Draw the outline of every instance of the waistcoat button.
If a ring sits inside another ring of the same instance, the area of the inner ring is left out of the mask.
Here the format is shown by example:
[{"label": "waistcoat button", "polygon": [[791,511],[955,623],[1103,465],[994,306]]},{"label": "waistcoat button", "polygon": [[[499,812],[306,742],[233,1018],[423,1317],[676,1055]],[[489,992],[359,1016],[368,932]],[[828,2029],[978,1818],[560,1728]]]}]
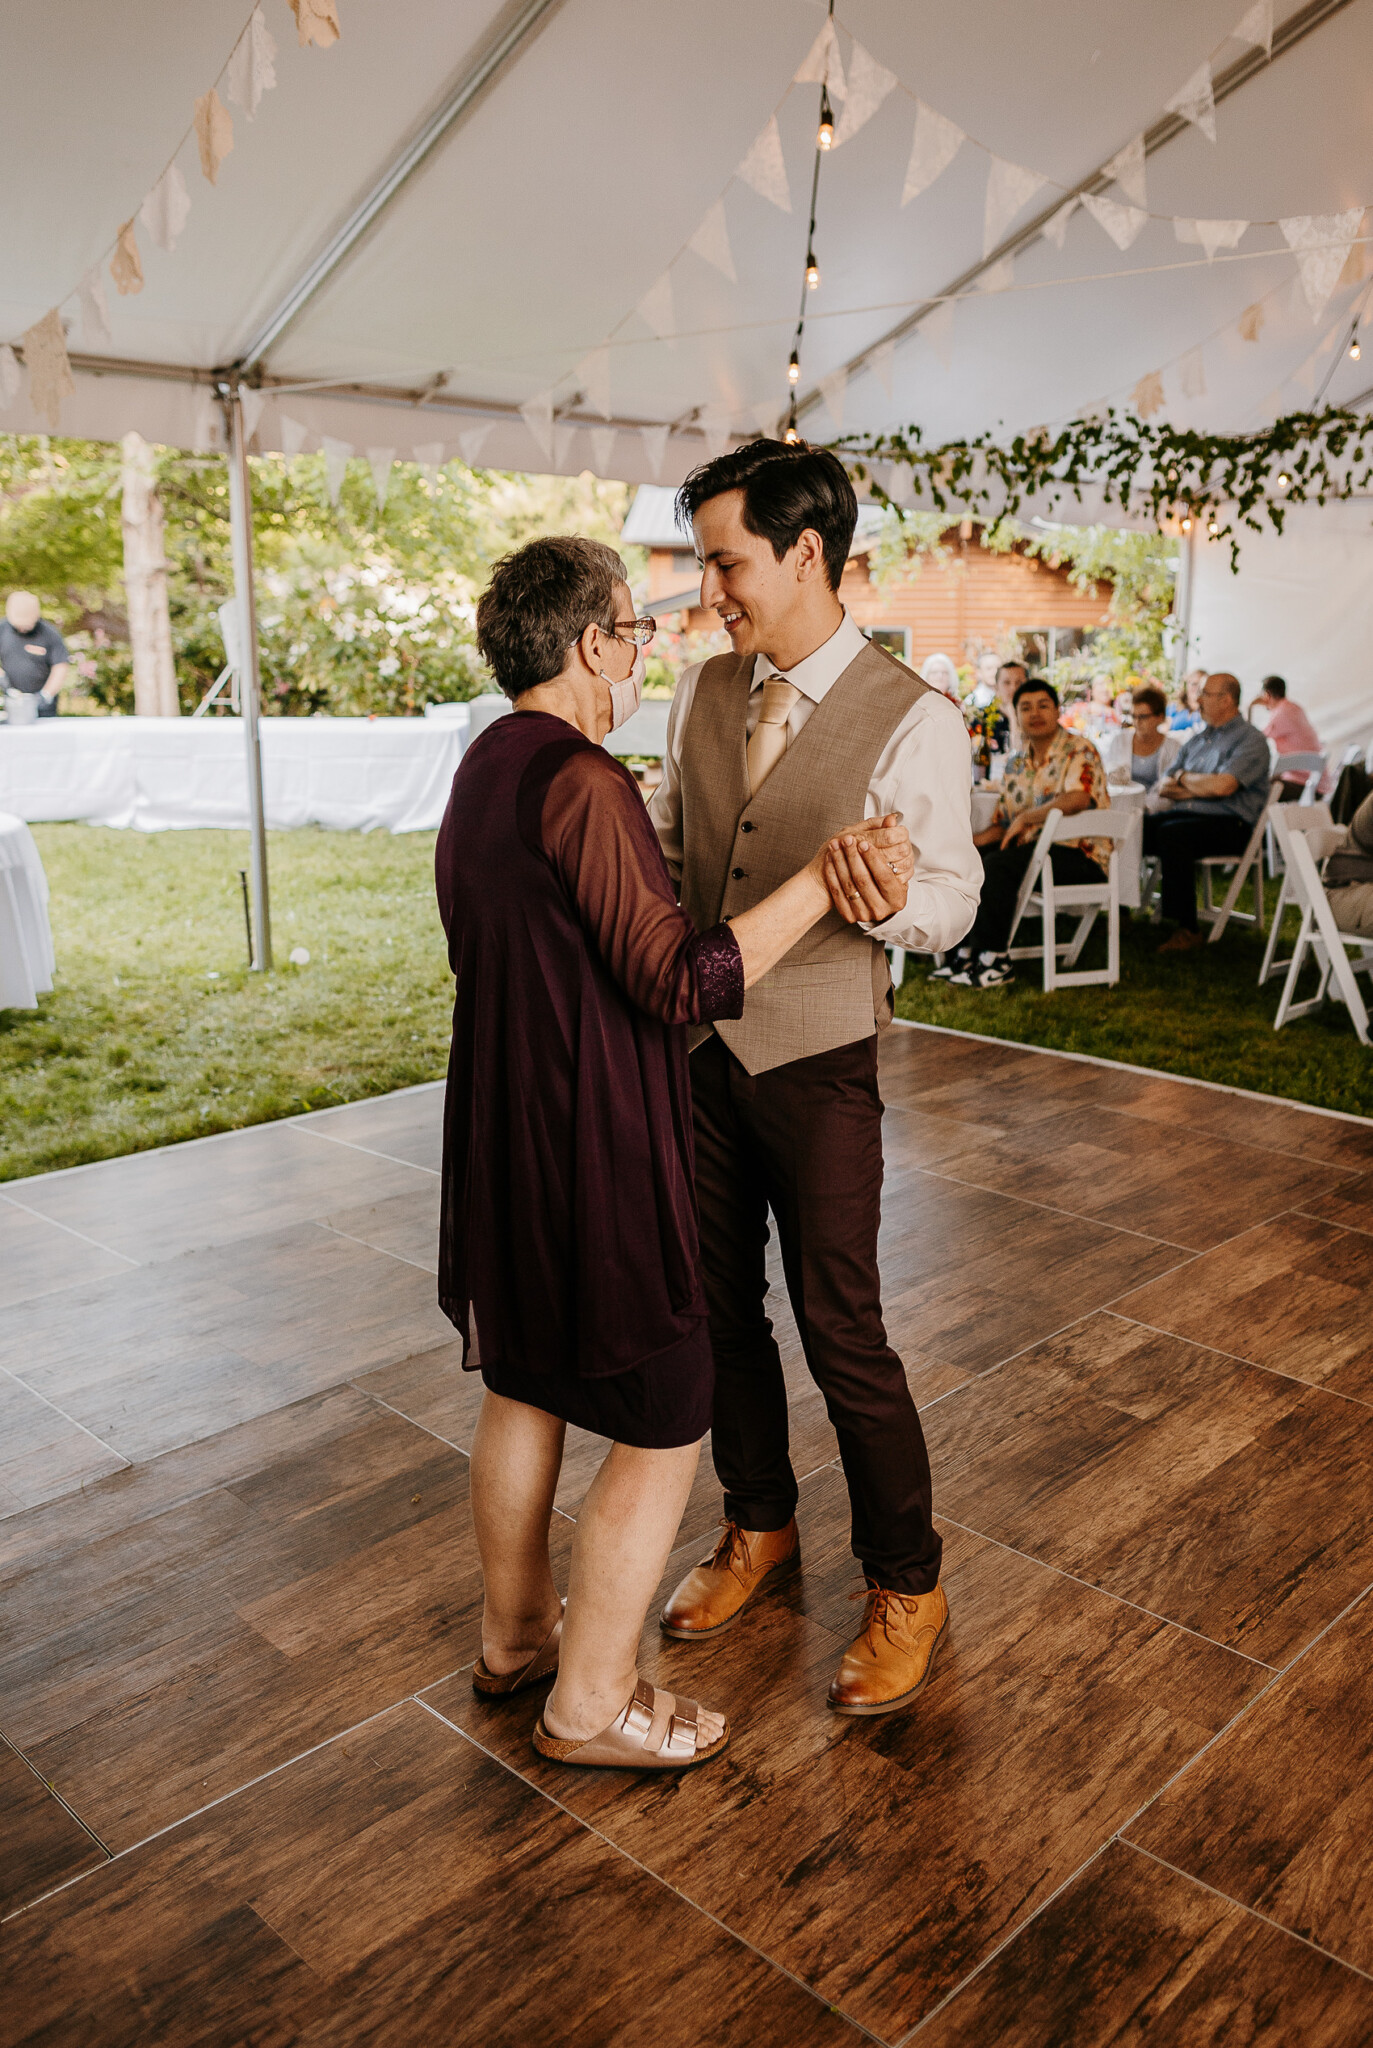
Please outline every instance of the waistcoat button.
[{"label": "waistcoat button", "polygon": [[745,878],[745,871],[740,867],[736,867],[731,870],[732,879],[741,879]]},{"label": "waistcoat button", "polygon": [[756,829],[752,821],[744,821],[741,826],[741,831],[745,833],[749,833]]}]

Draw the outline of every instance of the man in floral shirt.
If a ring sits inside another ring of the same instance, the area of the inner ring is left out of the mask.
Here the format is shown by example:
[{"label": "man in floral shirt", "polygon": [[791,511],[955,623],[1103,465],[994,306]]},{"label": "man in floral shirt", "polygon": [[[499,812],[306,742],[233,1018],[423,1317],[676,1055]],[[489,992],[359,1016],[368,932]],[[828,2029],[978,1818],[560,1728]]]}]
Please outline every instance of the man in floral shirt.
[{"label": "man in floral shirt", "polygon": [[[1092,741],[1060,725],[1058,694],[1048,682],[1036,677],[1022,682],[1014,694],[1014,708],[1026,746],[1010,758],[993,823],[974,838],[982,857],[984,877],[979,909],[970,933],[934,974],[959,986],[982,989],[1007,984],[1014,979],[1008,952],[1015,902],[1040,829],[1053,808],[1070,815],[1111,803],[1105,768]],[[1111,841],[1086,838],[1056,843],[1050,854],[1056,879],[1066,885],[1097,882],[1109,865]]]}]

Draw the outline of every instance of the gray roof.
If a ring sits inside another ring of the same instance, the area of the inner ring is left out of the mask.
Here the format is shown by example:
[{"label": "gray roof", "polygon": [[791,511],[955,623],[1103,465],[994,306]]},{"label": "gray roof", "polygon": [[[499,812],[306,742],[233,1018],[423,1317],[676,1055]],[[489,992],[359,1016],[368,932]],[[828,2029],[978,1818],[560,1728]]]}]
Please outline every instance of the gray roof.
[{"label": "gray roof", "polygon": [[674,488],[655,485],[640,485],[625,520],[621,535],[622,542],[652,548],[681,550],[692,547],[691,535],[677,526],[674,511]]}]

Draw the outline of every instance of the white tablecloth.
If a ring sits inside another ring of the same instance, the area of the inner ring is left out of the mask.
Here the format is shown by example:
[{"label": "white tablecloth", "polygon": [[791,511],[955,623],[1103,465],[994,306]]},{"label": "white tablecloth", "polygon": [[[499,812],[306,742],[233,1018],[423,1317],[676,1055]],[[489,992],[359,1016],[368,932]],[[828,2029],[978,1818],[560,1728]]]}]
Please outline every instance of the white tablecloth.
[{"label": "white tablecloth", "polygon": [[[0,809],[26,821],[74,820],[151,831],[209,826],[247,828],[248,816],[244,734],[241,719],[211,716],[201,719],[65,717],[22,728],[0,727]],[[462,717],[449,720],[407,719],[266,718],[260,723],[267,825],[277,829],[314,824],[337,829],[412,831],[437,829],[465,742],[468,722]]]},{"label": "white tablecloth", "polygon": [[[1120,843],[1118,851],[1118,870],[1121,905],[1133,909],[1139,907],[1141,899],[1140,881],[1143,852],[1143,823],[1146,792],[1143,784],[1132,784],[1111,787],[1112,805],[1130,808],[1135,814],[1129,836]],[[972,789],[972,823],[975,834],[990,826],[1000,792],[982,784]]]},{"label": "white tablecloth", "polygon": [[38,996],[53,989],[54,955],[47,910],[48,888],[45,874],[30,830],[22,819],[0,812],[0,1009],[36,1007]]}]

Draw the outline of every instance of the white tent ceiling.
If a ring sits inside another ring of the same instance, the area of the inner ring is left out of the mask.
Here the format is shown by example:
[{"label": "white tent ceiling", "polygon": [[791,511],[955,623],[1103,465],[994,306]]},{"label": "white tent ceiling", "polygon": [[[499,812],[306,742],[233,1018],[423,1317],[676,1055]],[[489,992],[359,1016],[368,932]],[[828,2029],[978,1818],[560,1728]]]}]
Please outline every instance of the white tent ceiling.
[{"label": "white tent ceiling", "polygon": [[[0,341],[61,306],[77,373],[62,431],[203,444],[212,432],[211,374],[239,364],[267,390],[257,445],[290,445],[286,424],[401,455],[487,427],[482,462],[648,479],[656,472],[642,426],[673,426],[660,478],[674,482],[705,452],[701,430],[756,432],[762,406],[780,413],[802,268],[818,89],[790,82],[825,19],[819,0],[672,0],[405,0],[338,0],[343,38],[331,49],[300,48],[285,0],[262,0],[278,46],[277,81],[250,124],[235,107],[235,146],[213,187],[201,177],[193,136],[178,152],[193,206],[174,253],[139,231],[147,286],[137,297],[111,298],[111,342],[84,342],[74,292],[153,184],[244,28],[248,0],[149,1],[114,9],[104,0],[9,0]],[[845,62],[854,39],[901,81],[857,135],[823,160],[815,244],[823,281],[807,304],[802,427],[824,439],[833,430],[816,394],[821,379],[850,364],[844,426],[875,430],[916,420],[929,438],[1058,422],[1162,372],[1168,416],[1183,425],[1238,432],[1308,403],[1332,365],[1331,400],[1362,399],[1372,366],[1342,353],[1366,287],[1349,277],[1314,321],[1281,231],[1259,224],[1213,262],[1177,240],[1170,216],[1251,220],[1333,214],[1373,201],[1373,0],[1278,1],[1273,59],[1230,36],[1248,0],[983,1],[975,11],[922,0],[840,0],[836,15]],[[1148,223],[1125,253],[1080,209],[1060,250],[1030,229],[1143,129],[1148,136]],[[1016,257],[1010,289],[978,292],[989,150],[1048,179],[993,249]],[[917,95],[972,137],[930,189],[901,208]],[[776,108],[793,208],[785,214],[732,175]],[[1166,102],[1208,56],[1217,78],[1216,141],[1162,113]],[[722,194],[737,282],[684,246]],[[608,341],[611,442],[577,366]],[[547,391],[561,414],[551,460],[517,409]],[[659,339],[634,308],[667,271],[674,325]],[[958,293],[947,364],[928,338],[922,307]],[[903,327],[891,361],[892,395],[861,358]],[[1200,345],[1206,394],[1184,395],[1179,363]],[[41,429],[21,388],[0,429]],[[1239,339],[1239,315],[1260,300],[1266,317],[1258,341]]]}]

